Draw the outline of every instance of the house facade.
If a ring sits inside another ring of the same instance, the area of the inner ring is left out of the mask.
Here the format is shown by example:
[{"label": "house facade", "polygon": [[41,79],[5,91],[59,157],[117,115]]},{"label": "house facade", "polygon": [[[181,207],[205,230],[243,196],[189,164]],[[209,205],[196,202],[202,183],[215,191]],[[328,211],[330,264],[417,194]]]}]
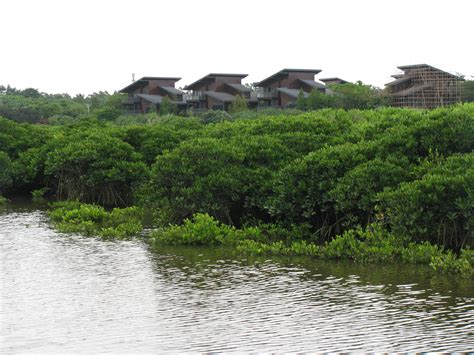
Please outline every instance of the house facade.
[{"label": "house facade", "polygon": [[182,79],[178,77],[142,77],[118,92],[127,94],[128,96],[122,103],[125,113],[146,113],[155,110],[159,110],[161,103],[166,96],[169,100],[177,105],[178,109],[182,109],[187,107],[187,103],[184,100],[184,92],[175,88],[175,83]]},{"label": "house facade", "polygon": [[251,97],[252,89],[242,84],[242,79],[248,76],[247,74],[213,73],[207,75],[191,84],[187,85],[184,89],[188,91],[186,96],[186,100],[190,107],[200,110],[228,110],[231,104],[235,99],[238,94],[247,100],[249,107],[255,106],[257,101]]},{"label": "house facade", "polygon": [[304,96],[307,97],[312,90],[317,90],[326,93],[326,86],[323,84],[314,80],[315,75],[322,71],[319,69],[284,69],[255,84],[258,98],[259,106],[268,107],[287,107],[294,104],[300,92],[303,91]]},{"label": "house facade", "polygon": [[461,86],[462,78],[426,64],[417,64],[397,67],[403,72],[391,76],[396,80],[385,84],[388,92],[391,105],[397,107],[405,107],[429,109],[453,104],[461,100]]}]

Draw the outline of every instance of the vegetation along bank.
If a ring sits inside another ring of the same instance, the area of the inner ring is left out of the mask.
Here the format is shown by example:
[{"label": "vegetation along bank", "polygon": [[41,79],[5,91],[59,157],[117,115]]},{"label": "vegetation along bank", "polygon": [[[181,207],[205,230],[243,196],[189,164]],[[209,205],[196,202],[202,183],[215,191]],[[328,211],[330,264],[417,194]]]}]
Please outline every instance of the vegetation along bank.
[{"label": "vegetation along bank", "polygon": [[474,104],[464,104],[430,111],[388,108],[364,110],[325,109],[317,111],[244,111],[231,114],[211,111],[200,117],[181,117],[173,115],[101,118],[106,110],[72,119],[54,120],[48,125],[33,125],[0,118],[0,194],[8,198],[17,194],[31,193],[69,201],[56,204],[50,214],[53,223],[62,231],[121,238],[139,234],[143,227],[141,218],[143,210],[152,211],[154,224],[149,240],[154,244],[210,245],[233,248],[240,253],[298,255],[326,258],[347,258],[363,262],[384,262],[392,260],[429,264],[436,269],[472,275],[472,254],[474,223]]}]

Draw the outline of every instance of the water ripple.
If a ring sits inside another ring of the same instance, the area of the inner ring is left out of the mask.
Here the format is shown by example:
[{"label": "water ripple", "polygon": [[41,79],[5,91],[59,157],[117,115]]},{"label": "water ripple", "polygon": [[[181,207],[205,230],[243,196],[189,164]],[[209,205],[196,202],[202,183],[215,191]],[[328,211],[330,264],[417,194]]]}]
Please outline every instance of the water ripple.
[{"label": "water ripple", "polygon": [[152,251],[141,240],[114,242],[57,233],[47,226],[42,212],[14,212],[0,215],[0,237],[2,258],[0,278],[1,304],[1,351],[9,353],[28,352],[86,352],[292,352],[423,352],[473,351],[474,308],[470,284],[463,293],[454,287],[446,288],[444,282],[430,284],[423,271],[403,278],[389,277],[375,279],[377,269],[366,273],[348,268],[340,270],[341,264],[318,264],[314,260],[310,266],[259,259],[252,260],[240,259],[203,249],[199,251],[188,249]]}]

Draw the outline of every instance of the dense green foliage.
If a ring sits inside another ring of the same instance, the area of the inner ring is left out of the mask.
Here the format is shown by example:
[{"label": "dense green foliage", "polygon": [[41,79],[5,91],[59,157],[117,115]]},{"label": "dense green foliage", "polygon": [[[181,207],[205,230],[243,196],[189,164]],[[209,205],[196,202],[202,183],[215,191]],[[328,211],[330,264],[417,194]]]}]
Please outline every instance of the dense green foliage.
[{"label": "dense green foliage", "polygon": [[[111,121],[89,118],[54,126],[21,124],[0,117],[0,190],[5,196],[39,190],[55,197],[111,206],[144,205],[153,210],[156,223],[162,227],[172,224],[180,225],[197,214],[208,214],[213,219],[244,232],[263,225],[276,225],[271,234],[264,228],[265,241],[252,239],[244,243],[284,243],[285,237],[271,239],[278,229],[301,235],[294,247],[303,250],[312,242],[329,244],[375,222],[387,233],[401,240],[405,249],[412,242],[419,250],[425,242],[454,251],[453,258],[464,248],[473,246],[474,126],[474,103],[428,111],[388,108],[360,110],[326,109],[312,112],[286,111],[243,111],[232,115],[212,112],[200,118],[155,115],[120,117]],[[450,262],[448,256],[439,256],[437,265]],[[397,252],[394,258],[403,259],[403,253]]]}]

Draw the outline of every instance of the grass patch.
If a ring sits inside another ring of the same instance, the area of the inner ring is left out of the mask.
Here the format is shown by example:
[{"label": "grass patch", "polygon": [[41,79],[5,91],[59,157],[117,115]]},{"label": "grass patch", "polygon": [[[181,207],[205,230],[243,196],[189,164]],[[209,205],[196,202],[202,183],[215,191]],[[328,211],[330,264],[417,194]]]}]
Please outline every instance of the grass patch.
[{"label": "grass patch", "polygon": [[90,204],[84,204],[77,201],[67,201],[63,202],[57,202],[52,204],[52,210],[47,213],[54,225],[59,231],[68,233],[72,232],[90,236],[97,236],[108,239],[113,238],[121,239],[135,236],[143,230],[142,218],[143,214],[142,210],[138,207],[116,208],[109,212],[101,206]]}]

